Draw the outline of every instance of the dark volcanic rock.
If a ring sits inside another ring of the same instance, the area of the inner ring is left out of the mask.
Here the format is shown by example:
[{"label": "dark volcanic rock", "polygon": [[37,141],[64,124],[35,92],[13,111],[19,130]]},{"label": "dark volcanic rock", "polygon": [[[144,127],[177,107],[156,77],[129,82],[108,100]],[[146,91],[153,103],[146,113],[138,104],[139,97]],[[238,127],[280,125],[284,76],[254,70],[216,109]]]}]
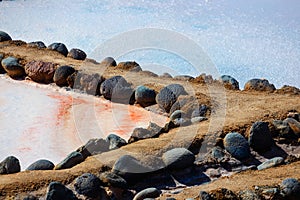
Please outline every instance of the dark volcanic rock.
[{"label": "dark volcanic rock", "polygon": [[284,179],[280,186],[282,192],[285,199],[290,200],[299,200],[300,198],[300,182],[296,179],[290,178]]},{"label": "dark volcanic rock", "polygon": [[[80,90],[88,94],[93,95],[100,95],[99,88],[100,88],[100,84],[103,82],[103,77],[98,74],[87,74],[80,72],[79,71],[76,75],[74,74],[75,75],[74,80],[73,88],[76,89]],[[70,86],[70,80],[68,79],[72,76],[70,76],[67,80]]]},{"label": "dark volcanic rock", "polygon": [[56,69],[56,65],[55,64],[50,62],[36,61],[31,61],[25,65],[25,71],[28,76],[34,81],[39,83],[43,83],[47,84],[53,82],[53,77]]},{"label": "dark volcanic rock", "polygon": [[0,163],[0,174],[11,174],[15,173],[20,172],[21,169],[19,161],[16,157],[12,156],[10,156],[6,158]]},{"label": "dark volcanic rock", "polygon": [[47,47],[46,46],[42,41],[33,41],[35,42],[31,42],[26,45],[29,47],[34,47],[39,49],[43,49]]},{"label": "dark volcanic rock", "polygon": [[66,86],[68,86],[69,85],[67,80],[69,76],[71,76],[75,71],[75,69],[73,67],[69,66],[61,66],[57,68],[54,74],[53,80],[56,84],[57,85],[61,87]]},{"label": "dark volcanic rock", "polygon": [[76,178],[74,186],[75,190],[77,193],[91,198],[95,198],[101,195],[101,191],[99,191],[104,189],[102,188],[101,187],[101,182],[99,178],[93,174],[87,173],[84,174]]},{"label": "dark volcanic rock", "polygon": [[12,39],[6,32],[0,31],[0,42],[2,42],[12,40]]},{"label": "dark volcanic rock", "polygon": [[246,83],[244,87],[245,92],[246,91],[250,90],[261,91],[268,91],[272,92],[272,91],[276,90],[276,89],[273,84],[270,84],[268,80],[264,79],[252,79],[247,82]]},{"label": "dark volcanic rock", "polygon": [[250,147],[252,147],[255,151],[259,152],[263,152],[267,151],[274,145],[274,141],[271,135],[267,122],[263,122],[259,121],[253,124],[248,135],[248,140]]},{"label": "dark volcanic rock", "polygon": [[106,67],[113,67],[117,66],[117,64],[114,58],[110,57],[107,57],[103,59],[100,64]]},{"label": "dark volcanic rock", "polygon": [[19,64],[19,60],[17,58],[13,57],[9,57],[4,59],[1,61],[1,64],[4,69],[10,77],[15,78],[21,77],[26,75],[23,66]]},{"label": "dark volcanic rock", "polygon": [[48,187],[48,191],[47,193],[46,200],[78,200],[77,198],[71,190],[66,187],[62,184],[58,182],[51,182]]},{"label": "dark volcanic rock", "polygon": [[152,135],[157,135],[157,136],[164,131],[163,128],[158,125],[154,123],[150,122],[147,128],[147,130],[151,131]]},{"label": "dark volcanic rock", "polygon": [[128,103],[131,104],[134,96],[134,92],[132,88],[130,88],[130,84],[121,76],[115,76],[113,77],[108,79],[103,82],[100,86],[100,92],[104,97],[105,98],[114,102],[128,104]]},{"label": "dark volcanic rock", "polygon": [[161,191],[155,188],[148,188],[146,189],[145,189],[136,194],[134,198],[132,199],[135,200],[143,200],[147,198],[158,198],[160,196],[161,192]]},{"label": "dark volcanic rock", "polygon": [[43,160],[39,160],[33,163],[28,167],[27,168],[26,170],[52,170],[55,166],[51,161],[42,159]]},{"label": "dark volcanic rock", "polygon": [[77,152],[81,153],[84,159],[88,157],[89,156],[109,151],[109,146],[110,144],[106,141],[102,139],[90,139],[85,145],[81,147],[76,150]]},{"label": "dark volcanic rock", "polygon": [[70,154],[53,169],[58,170],[71,168],[76,165],[84,161],[84,158],[81,153],[77,152],[73,152]]},{"label": "dark volcanic rock", "polygon": [[120,188],[125,189],[128,187],[126,180],[121,177],[118,175],[114,173],[110,172],[105,172],[100,174],[100,179],[103,183],[105,186],[112,187]]},{"label": "dark volcanic rock", "polygon": [[146,107],[155,104],[156,91],[155,93],[155,91],[144,86],[138,86],[135,91],[135,98],[136,102],[142,106],[142,107]]},{"label": "dark volcanic rock", "polygon": [[150,138],[154,136],[155,136],[152,132],[147,129],[141,128],[135,128],[133,131],[133,132],[128,140],[128,143],[131,143],[135,142],[139,140]]},{"label": "dark volcanic rock", "polygon": [[166,167],[173,170],[179,169],[183,169],[192,166],[195,160],[195,157],[193,153],[188,150],[184,148],[175,148],[173,149],[168,151],[164,153],[162,157],[163,161],[164,162]]},{"label": "dark volcanic rock", "polygon": [[74,48],[72,49],[71,49],[67,56],[77,60],[85,60],[87,56],[85,52],[84,51],[79,49]]},{"label": "dark volcanic rock", "polygon": [[53,43],[49,45],[48,48],[48,49],[53,50],[58,52],[66,57],[68,54],[68,50],[66,46],[62,43]]},{"label": "dark volcanic rock", "polygon": [[250,157],[250,150],[249,145],[247,141],[241,134],[234,132],[226,135],[224,139],[224,146],[227,151],[234,157],[238,159],[245,159]]},{"label": "dark volcanic rock", "polygon": [[273,158],[264,162],[258,166],[257,167],[258,170],[261,170],[277,166],[284,163],[284,158],[280,157],[276,157],[274,158]]},{"label": "dark volcanic rock", "polygon": [[119,136],[114,134],[111,134],[107,136],[106,140],[109,144],[109,148],[110,150],[114,149],[119,148],[126,145],[127,143],[124,139]]},{"label": "dark volcanic rock", "polygon": [[178,84],[172,84],[170,85],[169,85],[160,90],[161,91],[157,94],[156,99],[157,104],[167,112],[169,112],[172,106],[177,100],[177,98],[181,95],[187,95],[187,93],[183,87],[184,86],[182,86]]},{"label": "dark volcanic rock", "polygon": [[224,85],[225,88],[233,90],[239,90],[239,82],[235,79],[232,77],[228,75],[222,75],[220,78],[220,80]]},{"label": "dark volcanic rock", "polygon": [[135,158],[129,155],[123,155],[125,156],[121,156],[114,164],[112,170],[112,172],[118,175],[119,175],[126,180],[129,184],[133,184],[137,182],[146,177],[146,175],[153,171],[154,170],[149,167],[145,166],[142,164]]}]

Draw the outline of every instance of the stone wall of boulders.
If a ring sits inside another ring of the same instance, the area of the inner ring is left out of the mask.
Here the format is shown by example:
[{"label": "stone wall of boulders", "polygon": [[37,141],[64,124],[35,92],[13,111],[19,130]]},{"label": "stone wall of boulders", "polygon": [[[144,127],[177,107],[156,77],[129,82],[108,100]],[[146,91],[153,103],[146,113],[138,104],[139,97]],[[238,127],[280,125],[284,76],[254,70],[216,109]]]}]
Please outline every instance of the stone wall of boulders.
[{"label": "stone wall of boulders", "polygon": [[[146,165],[141,161],[131,155],[124,155],[117,160],[110,171],[102,173],[98,176],[86,173],[74,180],[73,190],[57,182],[50,183],[47,194],[47,199],[77,199],[82,197],[93,199],[143,199],[160,197],[162,187],[177,187],[179,183],[190,185],[202,184],[223,176],[221,172],[228,172],[247,170],[260,170],[286,164],[292,161],[299,161],[300,159],[297,155],[288,155],[281,152],[276,153],[263,162],[256,159],[258,154],[266,154],[278,151],[278,143],[299,144],[300,133],[299,112],[290,113],[285,120],[275,120],[270,124],[261,121],[255,122],[247,132],[240,133],[236,132],[225,133],[224,138],[201,159],[199,155],[190,149],[180,148],[168,149],[158,158],[160,165]],[[12,56],[6,56],[0,53],[0,73],[5,73],[15,79],[29,79],[36,82],[46,84],[52,83],[60,87],[69,87],[76,91],[92,95],[100,96],[113,102],[127,104],[138,104],[142,107],[147,107],[155,105],[168,114],[170,120],[162,127],[150,122],[147,128],[136,128],[127,142],[117,135],[111,134],[105,139],[91,139],[87,143],[68,155],[65,159],[56,165],[48,160],[39,160],[28,166],[26,170],[59,170],[71,168],[84,161],[87,157],[116,149],[136,141],[151,138],[158,137],[162,134],[168,133],[171,129],[201,122],[208,119],[210,110],[209,97],[203,97],[204,104],[189,95],[183,86],[179,84],[170,84],[156,91],[145,85],[141,85],[135,88],[122,76],[116,76],[106,79],[99,74],[88,74],[67,65],[60,66],[54,63],[41,61],[31,61],[25,64],[23,60]],[[185,81],[202,84],[223,84],[226,89],[233,90],[239,90],[239,82],[231,76],[225,75],[221,76],[219,80],[215,80],[209,75],[203,74],[195,78],[190,76],[175,76],[173,80]],[[199,194],[200,199],[220,199],[222,195],[234,199],[256,197],[261,198],[267,188],[258,188],[257,191],[241,191],[238,195],[226,189],[208,192],[202,191]],[[43,42],[37,41],[26,44],[29,48],[48,49],[56,51],[64,56],[79,60],[85,60],[87,56],[85,52],[79,49],[73,49],[69,51],[63,43],[53,43],[47,47]],[[282,198],[299,199],[299,180],[287,179],[279,186],[268,188],[273,196]],[[299,94],[299,89],[286,86],[281,90],[276,90],[274,86],[264,79],[252,79],[245,84],[245,91],[261,91],[284,93]],[[131,61],[118,63],[110,56],[101,61],[100,65],[133,72],[142,72],[153,77],[158,76],[151,72],[143,71],[139,64]],[[21,168],[18,158],[11,156],[0,162],[0,174],[7,174],[20,172]],[[12,39],[7,33],[0,31],[0,42],[11,41]],[[170,74],[165,73],[159,77],[172,78]],[[24,45],[24,42],[16,41],[15,44]]]}]

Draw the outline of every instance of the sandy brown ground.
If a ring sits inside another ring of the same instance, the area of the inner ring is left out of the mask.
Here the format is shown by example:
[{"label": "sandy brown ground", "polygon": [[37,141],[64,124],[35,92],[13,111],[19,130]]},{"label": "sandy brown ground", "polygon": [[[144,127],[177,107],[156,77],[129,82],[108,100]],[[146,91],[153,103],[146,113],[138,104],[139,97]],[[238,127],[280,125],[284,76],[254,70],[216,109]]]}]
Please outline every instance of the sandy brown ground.
[{"label": "sandy brown ground", "polygon": [[[38,193],[44,193],[48,184],[52,181],[59,181],[66,184],[70,183],[78,176],[85,172],[98,173],[112,166],[114,162],[120,155],[131,154],[141,159],[146,163],[150,161],[152,156],[159,156],[168,149],[181,146],[187,147],[199,139],[205,138],[206,135],[213,135],[217,133],[224,135],[231,131],[238,131],[242,134],[254,122],[258,120],[269,121],[276,119],[284,119],[289,110],[300,110],[300,106],[299,95],[267,93],[258,92],[232,91],[226,90],[219,85],[210,88],[204,84],[190,83],[142,75],[139,73],[129,73],[126,71],[113,68],[105,68],[102,66],[85,61],[77,61],[63,56],[55,52],[47,50],[39,50],[35,48],[28,48],[24,46],[13,45],[6,42],[0,44],[0,52],[6,55],[13,55],[19,58],[22,58],[24,63],[34,60],[39,60],[57,63],[60,65],[71,65],[78,69],[80,69],[90,72],[103,74],[106,77],[121,74],[135,86],[146,83],[154,88],[159,89],[164,85],[176,82],[184,85],[190,93],[195,93],[197,97],[202,96],[198,93],[204,93],[212,98],[214,109],[208,121],[198,124],[186,127],[175,129],[168,133],[156,138],[139,141],[119,149],[88,158],[86,161],[70,169],[58,171],[28,171],[15,174],[0,176],[0,196],[9,196],[38,190]],[[227,178],[222,178],[209,184],[188,188],[179,194],[173,196],[179,199],[183,199],[197,196],[199,189],[209,191],[216,188],[224,187],[235,191],[252,187],[256,185],[272,185],[277,184],[287,177],[292,177],[300,179],[300,161],[292,164],[261,171],[248,171],[237,174]],[[166,195],[160,198],[165,199]]]}]

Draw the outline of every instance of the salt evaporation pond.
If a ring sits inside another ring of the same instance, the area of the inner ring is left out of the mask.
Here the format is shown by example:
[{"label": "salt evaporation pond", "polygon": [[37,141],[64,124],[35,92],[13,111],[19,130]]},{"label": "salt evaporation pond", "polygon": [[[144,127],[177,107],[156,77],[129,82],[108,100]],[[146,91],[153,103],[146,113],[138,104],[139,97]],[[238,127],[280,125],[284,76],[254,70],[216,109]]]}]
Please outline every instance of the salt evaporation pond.
[{"label": "salt evaporation pond", "polygon": [[[42,40],[48,45],[54,42],[64,42],[68,48],[80,48],[86,51],[88,56],[99,60],[104,58],[94,55],[94,50],[106,41],[123,33],[137,29],[154,28],[169,30],[186,36],[197,43],[204,50],[215,65],[220,74],[230,74],[240,82],[241,89],[250,78],[266,78],[278,88],[285,84],[300,87],[300,74],[299,70],[300,62],[300,1],[296,0],[174,0],[68,0],[61,1],[41,0],[27,1],[23,0],[0,1],[0,29],[7,32],[15,39],[20,39],[28,42]],[[128,60],[136,60],[142,67],[158,73],[166,72],[174,72],[173,75],[184,74],[197,76],[201,73],[210,73],[204,69],[198,70],[179,55],[175,55],[155,49],[139,49],[115,58],[118,62]],[[162,67],[154,68],[152,64],[166,66],[162,72]],[[193,52],[192,48],[189,52]]]},{"label": "salt evaporation pond", "polygon": [[104,99],[72,92],[67,92],[61,89],[34,83],[27,81],[15,81],[0,75],[0,89],[1,93],[0,98],[0,159],[2,160],[6,157],[12,155],[17,157],[20,161],[23,170],[33,162],[39,159],[48,159],[55,163],[59,162],[68,154],[87,142],[90,138],[105,138],[108,134],[113,133],[119,135],[127,140],[135,127],[147,127],[150,121],[163,125],[166,118],[147,111],[139,107],[119,104],[114,104]]}]

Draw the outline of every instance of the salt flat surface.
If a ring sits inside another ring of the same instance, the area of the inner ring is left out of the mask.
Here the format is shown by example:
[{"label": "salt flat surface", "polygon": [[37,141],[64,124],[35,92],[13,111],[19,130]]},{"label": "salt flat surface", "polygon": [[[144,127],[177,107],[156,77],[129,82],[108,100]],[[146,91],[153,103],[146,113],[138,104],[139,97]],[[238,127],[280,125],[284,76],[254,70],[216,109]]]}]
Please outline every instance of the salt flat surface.
[{"label": "salt flat surface", "polygon": [[64,158],[68,154],[87,142],[90,138],[105,138],[108,134],[113,133],[117,134],[127,140],[135,127],[147,127],[150,121],[155,122],[161,125],[165,124],[166,118],[147,111],[141,108],[119,104],[115,104],[101,98],[68,92],[58,88],[54,88],[46,85],[41,85],[27,81],[13,81],[1,75],[0,78],[0,139],[0,160],[11,155],[15,156],[20,160],[23,170],[33,162],[39,159],[48,159],[56,164]]}]

